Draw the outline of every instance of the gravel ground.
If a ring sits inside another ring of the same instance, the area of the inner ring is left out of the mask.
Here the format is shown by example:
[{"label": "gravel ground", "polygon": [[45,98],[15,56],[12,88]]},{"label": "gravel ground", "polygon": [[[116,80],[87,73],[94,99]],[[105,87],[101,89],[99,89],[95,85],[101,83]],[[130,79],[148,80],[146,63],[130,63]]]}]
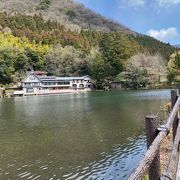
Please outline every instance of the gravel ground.
[{"label": "gravel ground", "polygon": [[172,149],[172,133],[170,133],[165,139],[163,142],[163,144],[161,146],[160,152],[161,168],[162,173],[166,172],[168,165]]}]

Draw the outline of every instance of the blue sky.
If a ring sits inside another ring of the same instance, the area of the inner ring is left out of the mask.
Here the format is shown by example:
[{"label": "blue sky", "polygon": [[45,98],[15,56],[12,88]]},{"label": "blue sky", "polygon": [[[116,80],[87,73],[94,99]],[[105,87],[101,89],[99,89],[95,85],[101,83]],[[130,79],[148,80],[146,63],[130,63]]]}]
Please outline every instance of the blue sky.
[{"label": "blue sky", "polygon": [[75,0],[83,3],[87,7],[102,15],[112,19],[126,26],[135,31],[140,33],[147,34],[155,38],[164,42],[169,42],[172,44],[180,44],[180,0]]}]

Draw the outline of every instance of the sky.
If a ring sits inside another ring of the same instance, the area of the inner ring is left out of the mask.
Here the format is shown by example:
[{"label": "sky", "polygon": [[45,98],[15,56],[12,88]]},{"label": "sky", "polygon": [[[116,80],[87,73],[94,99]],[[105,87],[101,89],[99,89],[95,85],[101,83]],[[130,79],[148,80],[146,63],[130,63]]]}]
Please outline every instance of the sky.
[{"label": "sky", "polygon": [[123,25],[124,25],[137,32],[151,36],[159,40],[164,42],[168,42],[172,44],[180,44],[180,0],[75,0],[83,3],[87,7],[102,15],[106,17],[114,20],[118,22]]}]

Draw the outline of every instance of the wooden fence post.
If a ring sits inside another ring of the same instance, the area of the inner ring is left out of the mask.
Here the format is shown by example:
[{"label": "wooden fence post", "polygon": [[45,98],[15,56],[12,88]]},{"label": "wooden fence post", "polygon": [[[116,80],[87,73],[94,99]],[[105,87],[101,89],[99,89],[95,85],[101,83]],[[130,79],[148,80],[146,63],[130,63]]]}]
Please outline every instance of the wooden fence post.
[{"label": "wooden fence post", "polygon": [[[146,116],[145,123],[146,127],[147,143],[147,148],[149,148],[149,147],[152,143],[156,137],[158,133],[157,128],[158,130],[159,124],[158,117],[156,116]],[[160,166],[160,153],[158,150],[157,154],[154,159],[152,163],[149,168],[149,180],[157,180],[159,179],[161,175]]]},{"label": "wooden fence post", "polygon": [[[177,92],[177,90],[171,90],[171,108],[173,109],[174,106],[176,102],[178,97]],[[176,114],[176,116],[173,123],[173,142],[175,138],[178,125],[178,117]]]}]

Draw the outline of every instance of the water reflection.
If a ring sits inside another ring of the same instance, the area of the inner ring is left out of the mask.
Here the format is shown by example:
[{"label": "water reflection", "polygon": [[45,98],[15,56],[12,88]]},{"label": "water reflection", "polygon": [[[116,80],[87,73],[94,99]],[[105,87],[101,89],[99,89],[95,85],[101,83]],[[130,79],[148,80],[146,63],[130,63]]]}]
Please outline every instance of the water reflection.
[{"label": "water reflection", "polygon": [[142,156],[146,149],[144,133],[144,116],[150,113],[160,113],[159,108],[164,102],[168,101],[170,92],[166,90],[158,91],[143,91],[113,92],[108,93],[104,92],[77,94],[37,97],[29,97],[1,100],[0,105],[0,179],[93,179],[126,179]]}]

